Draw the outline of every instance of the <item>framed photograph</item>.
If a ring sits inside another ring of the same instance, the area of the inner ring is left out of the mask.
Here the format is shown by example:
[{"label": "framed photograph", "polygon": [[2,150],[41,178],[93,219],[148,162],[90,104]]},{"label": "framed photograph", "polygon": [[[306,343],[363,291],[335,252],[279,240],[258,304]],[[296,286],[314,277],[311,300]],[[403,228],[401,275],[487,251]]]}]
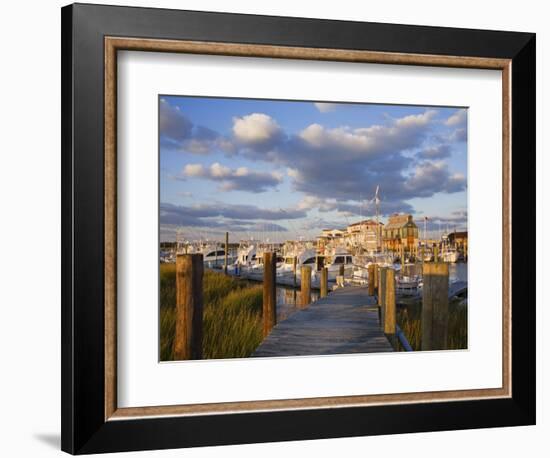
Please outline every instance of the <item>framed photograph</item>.
[{"label": "framed photograph", "polygon": [[76,4],[62,10],[62,449],[77,454],[535,424],[535,34],[525,33]]}]

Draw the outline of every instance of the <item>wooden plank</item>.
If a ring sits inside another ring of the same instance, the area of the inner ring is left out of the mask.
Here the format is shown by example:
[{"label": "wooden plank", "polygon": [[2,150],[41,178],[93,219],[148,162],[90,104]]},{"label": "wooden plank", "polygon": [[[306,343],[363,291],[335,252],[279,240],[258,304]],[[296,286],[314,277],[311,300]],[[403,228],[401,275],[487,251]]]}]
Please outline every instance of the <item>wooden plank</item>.
[{"label": "wooden plank", "polygon": [[391,352],[393,349],[381,328],[374,298],[368,295],[368,290],[364,287],[344,287],[311,304],[307,309],[300,310],[275,326],[270,334],[257,349],[253,356],[258,357],[342,354],[351,353]]}]

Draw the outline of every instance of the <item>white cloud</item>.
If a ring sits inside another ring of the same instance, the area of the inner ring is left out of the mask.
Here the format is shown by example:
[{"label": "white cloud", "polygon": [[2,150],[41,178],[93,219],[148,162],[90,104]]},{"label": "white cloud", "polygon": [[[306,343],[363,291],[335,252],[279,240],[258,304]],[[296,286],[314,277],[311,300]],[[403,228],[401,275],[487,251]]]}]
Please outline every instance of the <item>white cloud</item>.
[{"label": "white cloud", "polygon": [[399,128],[414,127],[418,127],[425,126],[431,122],[435,116],[437,112],[434,110],[428,110],[423,113],[414,115],[409,115],[395,120],[395,126]]},{"label": "white cloud", "polygon": [[459,126],[463,126],[466,124],[467,116],[467,110],[465,109],[459,109],[444,122],[445,125],[452,127]]},{"label": "white cloud", "polygon": [[189,164],[184,167],[183,175],[191,177],[196,177],[203,176],[205,172],[205,168],[200,164]]},{"label": "white cloud", "polygon": [[337,108],[338,105],[334,103],[316,102],[314,104],[317,109],[322,113],[325,113],[333,111]]},{"label": "white cloud", "polygon": [[268,115],[261,113],[254,113],[241,117],[233,117],[233,132],[236,138],[241,142],[245,144],[252,144],[265,143],[270,141],[280,133],[280,128],[276,121]]},{"label": "white cloud", "polygon": [[283,180],[283,176],[278,172],[262,172],[251,170],[246,167],[240,167],[236,169],[232,169],[217,162],[205,167],[200,164],[187,164],[183,169],[181,178],[185,179],[187,177],[204,179],[220,183],[219,189],[225,191],[241,190],[256,193],[264,192],[271,188],[277,187]]},{"label": "white cloud", "polygon": [[388,147],[396,150],[405,149],[410,146],[414,146],[415,141],[419,140],[419,135],[425,127],[429,124],[436,114],[435,110],[429,110],[421,114],[412,115],[397,119],[387,126],[375,125],[365,128],[351,129],[347,127],[342,127],[327,129],[319,124],[312,124],[300,132],[299,136],[313,148],[336,148],[340,151],[346,150],[351,152],[373,154],[384,150]]}]

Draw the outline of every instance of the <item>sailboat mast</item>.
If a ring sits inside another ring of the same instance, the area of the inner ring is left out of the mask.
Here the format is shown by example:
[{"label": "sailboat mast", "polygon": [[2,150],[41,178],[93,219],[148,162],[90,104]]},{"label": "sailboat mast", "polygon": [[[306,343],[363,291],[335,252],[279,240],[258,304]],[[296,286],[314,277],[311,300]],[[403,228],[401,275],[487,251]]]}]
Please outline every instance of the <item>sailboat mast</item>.
[{"label": "sailboat mast", "polygon": [[380,240],[380,234],[379,213],[379,199],[378,197],[379,185],[377,185],[375,196],[376,217],[376,250],[379,251],[381,247]]}]

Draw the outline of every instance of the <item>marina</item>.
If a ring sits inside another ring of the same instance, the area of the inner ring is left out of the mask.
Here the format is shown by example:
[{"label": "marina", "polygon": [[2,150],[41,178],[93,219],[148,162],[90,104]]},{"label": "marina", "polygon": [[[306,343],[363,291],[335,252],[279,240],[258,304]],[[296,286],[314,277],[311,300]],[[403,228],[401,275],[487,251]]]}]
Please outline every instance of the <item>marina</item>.
[{"label": "marina", "polygon": [[[234,358],[249,357],[266,348],[272,340],[286,341],[281,354],[377,351],[388,344],[394,350],[457,349],[467,348],[468,272],[466,110],[461,108],[357,104],[325,104],[316,102],[182,96],[172,95],[159,98],[161,159],[159,229],[161,360]],[[432,323],[437,342],[430,341]],[[308,329],[313,333],[295,340]]]}]

